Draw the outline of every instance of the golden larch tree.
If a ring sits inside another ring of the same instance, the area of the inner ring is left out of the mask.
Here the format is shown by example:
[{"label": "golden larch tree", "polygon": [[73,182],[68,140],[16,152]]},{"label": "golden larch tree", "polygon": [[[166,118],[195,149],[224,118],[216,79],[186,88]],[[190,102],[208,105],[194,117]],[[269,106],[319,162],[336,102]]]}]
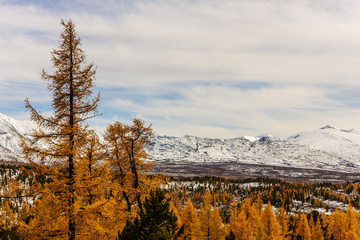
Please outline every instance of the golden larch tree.
[{"label": "golden larch tree", "polygon": [[203,203],[200,209],[199,216],[200,227],[199,228],[200,235],[200,239],[205,240],[217,240],[224,239],[224,230],[222,222],[220,215],[219,210],[214,207],[211,203],[212,197],[211,193],[208,191],[204,194]]},{"label": "golden larch tree", "polygon": [[141,119],[134,119],[132,125],[117,122],[112,125],[109,125],[105,132],[104,138],[109,150],[108,164],[111,170],[113,185],[113,191],[119,201],[125,201],[127,205],[127,210],[130,212],[135,203],[140,210],[142,209],[142,202],[145,196],[149,193],[151,188],[155,187],[160,183],[156,177],[152,179],[148,177],[148,173],[152,166],[152,163],[146,162],[147,154],[144,147],[151,142],[152,130],[151,125],[147,126],[145,124]]},{"label": "golden larch tree", "polygon": [[182,211],[181,212],[181,218],[182,222],[184,225],[184,233],[181,237],[180,239],[198,240],[199,238],[199,221],[197,212],[195,207],[190,199],[188,199],[186,205]]},{"label": "golden larch tree", "polygon": [[309,225],[308,222],[306,215],[303,212],[300,217],[298,225],[296,231],[296,233],[299,239],[300,236],[300,239],[305,240],[311,240],[311,230]]},{"label": "golden larch tree", "polygon": [[278,210],[276,217],[278,221],[281,226],[282,230],[282,238],[284,239],[288,239],[290,238],[289,227],[289,217],[286,212],[286,211],[283,207],[279,207]]},{"label": "golden larch tree", "polygon": [[346,217],[345,213],[343,213],[341,209],[338,209],[331,215],[330,220],[328,227],[328,238],[330,239],[339,240],[344,239],[347,231],[348,230],[346,220],[347,220]]},{"label": "golden larch tree", "polygon": [[[68,239],[74,240],[77,235],[77,215],[79,211],[78,187],[82,184],[78,182],[77,173],[77,166],[82,159],[80,150],[87,140],[87,127],[86,120],[97,115],[96,111],[100,100],[100,94],[94,95],[93,90],[96,71],[93,63],[86,64],[86,56],[81,47],[81,41],[76,32],[74,24],[71,20],[67,21],[61,20],[64,29],[60,37],[60,47],[52,51],[52,61],[55,73],[49,74],[43,70],[42,79],[48,81],[48,88],[52,95],[52,104],[53,112],[50,116],[46,116],[37,111],[30,103],[28,99],[25,100],[25,106],[30,112],[30,118],[38,126],[32,135],[32,143],[23,141],[22,146],[24,155],[32,165],[32,169],[40,176],[45,176],[45,181],[36,183],[36,193],[39,201],[35,205],[34,218],[30,224],[25,226],[33,239],[41,238]],[[39,210],[45,210],[45,204],[50,204],[53,208],[43,212]]]},{"label": "golden larch tree", "polygon": [[240,219],[246,219],[247,225],[246,223],[245,227],[247,230],[248,234],[245,239],[251,239],[255,237],[256,239],[260,239],[264,238],[264,232],[262,224],[260,222],[260,216],[261,212],[262,202],[259,196],[258,196],[257,200],[252,204],[251,199],[245,199],[241,207],[241,211],[239,215],[239,219],[238,222],[239,222],[243,221]]},{"label": "golden larch tree", "polygon": [[311,239],[314,240],[324,240],[324,233],[321,227],[321,223],[319,218],[318,218],[313,228],[312,233]]},{"label": "golden larch tree", "polygon": [[273,209],[270,203],[271,202],[269,202],[266,207],[261,213],[261,221],[265,235],[265,239],[282,239],[282,237],[281,233],[282,233],[281,229],[281,225],[279,224],[273,211]]},{"label": "golden larch tree", "polygon": [[247,217],[245,211],[240,211],[238,215],[235,219],[232,219],[230,223],[231,227],[231,230],[235,236],[236,239],[241,240],[256,240],[257,238],[258,233],[254,227],[250,219],[247,219]]}]

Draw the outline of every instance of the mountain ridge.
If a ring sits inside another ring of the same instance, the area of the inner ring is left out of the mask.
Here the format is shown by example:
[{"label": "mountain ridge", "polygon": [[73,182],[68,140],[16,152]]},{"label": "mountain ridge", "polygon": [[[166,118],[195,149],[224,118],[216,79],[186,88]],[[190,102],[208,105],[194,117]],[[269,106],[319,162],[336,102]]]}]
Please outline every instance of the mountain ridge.
[{"label": "mountain ridge", "polygon": [[[154,135],[152,143],[146,147],[149,161],[160,162],[187,163],[201,164],[222,163],[230,162],[239,164],[266,165],[280,167],[289,167],[313,169],[334,170],[346,172],[356,172],[360,170],[360,161],[358,157],[360,154],[360,131],[354,130],[343,130],[327,125],[319,129],[311,131],[305,131],[289,137],[285,139],[280,139],[267,134],[256,137],[248,136],[227,139],[211,138],[205,138],[188,135],[180,137]],[[15,120],[1,113],[0,114],[0,161],[12,161],[22,162],[21,154],[21,150],[18,144],[18,139],[22,136],[30,140],[29,135],[33,126],[31,122]]]}]

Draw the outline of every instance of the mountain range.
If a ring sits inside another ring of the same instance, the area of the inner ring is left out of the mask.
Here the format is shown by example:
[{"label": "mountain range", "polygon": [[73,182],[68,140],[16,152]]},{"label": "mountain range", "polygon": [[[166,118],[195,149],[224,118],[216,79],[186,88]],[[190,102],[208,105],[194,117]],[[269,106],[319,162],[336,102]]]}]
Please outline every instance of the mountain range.
[{"label": "mountain range", "polygon": [[[284,169],[282,175],[288,169],[292,169],[292,173],[296,175],[305,170],[317,170],[334,172],[353,175],[360,171],[360,131],[354,130],[343,130],[328,125],[319,129],[311,131],[305,131],[285,139],[281,139],[266,135],[255,137],[244,136],[230,139],[204,138],[188,135],[180,137],[163,136],[155,135],[151,144],[147,146],[148,160],[155,162],[155,170],[161,172],[171,172],[175,169],[180,170],[175,175],[187,173],[186,169],[204,174],[209,166],[216,170],[220,166],[228,171],[246,171],[256,171],[261,171],[260,166],[265,166],[272,169]],[[28,121],[19,121],[0,113],[0,161],[13,162],[22,162],[21,151],[18,143],[21,136],[28,137],[34,126]],[[239,168],[239,166],[253,166],[249,168]]]}]

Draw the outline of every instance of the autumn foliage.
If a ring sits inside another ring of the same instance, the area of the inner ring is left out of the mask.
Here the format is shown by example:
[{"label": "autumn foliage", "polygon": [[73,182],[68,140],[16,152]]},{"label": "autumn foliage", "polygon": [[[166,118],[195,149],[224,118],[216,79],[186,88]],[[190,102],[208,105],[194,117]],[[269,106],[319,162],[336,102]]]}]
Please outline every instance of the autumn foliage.
[{"label": "autumn foliage", "polygon": [[[138,209],[142,210],[142,202],[152,187],[156,187],[159,182],[157,178],[149,178],[147,174],[150,165],[145,162],[147,156],[144,149],[145,145],[149,144],[152,133],[151,126],[146,126],[144,122],[138,119],[134,120],[132,125],[128,125],[117,122],[109,126],[105,134],[105,141],[100,140],[97,134],[89,128],[86,121],[90,118],[97,116],[97,108],[100,101],[100,94],[93,95],[94,83],[96,71],[93,63],[86,64],[86,55],[81,48],[81,41],[76,32],[74,23],[70,21],[61,21],[64,30],[60,37],[60,47],[52,51],[52,60],[54,72],[50,74],[43,70],[42,77],[48,84],[48,88],[52,95],[52,112],[51,116],[41,114],[31,105],[29,100],[25,99],[25,106],[30,112],[30,118],[37,125],[36,129],[32,134],[32,142],[25,140],[21,142],[24,156],[29,162],[29,167],[23,169],[27,176],[33,177],[31,184],[24,184],[20,185],[15,181],[8,184],[7,201],[2,202],[4,231],[10,231],[15,228],[22,239],[115,239],[119,231],[124,227],[127,220],[132,221]],[[10,206],[14,196],[19,196],[18,191],[24,193],[29,204],[24,204],[19,215]]]},{"label": "autumn foliage", "polygon": [[[249,184],[245,187],[235,181],[225,179],[204,177],[216,183],[212,187],[189,184],[185,187],[167,185],[163,178],[150,175],[152,164],[148,161],[145,146],[151,144],[152,128],[140,119],[134,119],[131,124],[116,122],[107,127],[102,140],[87,124],[87,119],[97,116],[97,110],[100,100],[100,94],[93,94],[96,73],[94,63],[86,64],[86,57],[72,21],[61,21],[64,30],[60,37],[60,47],[52,51],[53,74],[43,71],[42,78],[48,82],[48,88],[52,95],[52,115],[43,115],[33,107],[27,98],[24,103],[29,112],[31,119],[37,126],[32,135],[32,141],[22,140],[23,155],[30,163],[19,170],[12,166],[0,166],[1,184],[0,237],[6,239],[137,239],[226,240],[234,239],[245,240],[322,240],[326,239],[339,240],[351,240],[360,239],[360,214],[355,210],[360,208],[359,184],[349,182],[345,185],[290,183],[277,180],[270,180],[266,183],[261,180],[256,188]],[[322,214],[317,211],[306,212],[296,206],[296,202],[302,202],[321,209],[329,208],[324,202],[329,200],[347,203],[347,209],[337,208]]]}]

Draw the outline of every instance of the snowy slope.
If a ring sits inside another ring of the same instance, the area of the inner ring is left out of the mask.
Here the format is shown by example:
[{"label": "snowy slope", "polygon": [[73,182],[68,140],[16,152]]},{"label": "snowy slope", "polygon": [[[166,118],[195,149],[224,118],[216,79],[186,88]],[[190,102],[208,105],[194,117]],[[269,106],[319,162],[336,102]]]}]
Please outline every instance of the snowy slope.
[{"label": "snowy slope", "polygon": [[14,161],[21,160],[20,154],[21,150],[19,146],[19,143],[21,136],[28,137],[28,134],[32,131],[33,127],[30,121],[21,121],[13,119],[1,113],[0,114],[0,160],[7,161]]},{"label": "snowy slope", "polygon": [[315,140],[308,136],[313,142],[318,143],[314,147],[304,141],[300,142],[301,137],[298,137],[297,143],[293,139],[285,140],[267,138],[261,138],[255,141],[250,141],[245,138],[223,139],[212,139],[189,136],[179,137],[181,138],[161,136],[155,136],[152,145],[148,147],[149,159],[153,160],[172,161],[209,162],[222,162],[229,161],[250,164],[257,164],[278,166],[308,168],[349,171],[358,171],[360,167],[360,162],[356,159],[360,152],[360,148],[352,149],[353,156],[343,151],[343,156],[340,154],[332,154],[337,151],[331,149],[328,150],[324,147],[319,149],[322,145]]},{"label": "snowy slope", "polygon": [[360,131],[353,130],[341,130],[328,125],[320,129],[313,131],[309,131],[300,133],[294,136],[288,138],[287,141],[295,144],[306,145],[313,149],[327,152],[331,154],[350,161],[356,163],[358,163],[360,159]]},{"label": "snowy slope", "polygon": [[[208,163],[215,162],[227,162],[288,167],[294,167],[333,170],[349,172],[356,172],[360,170],[360,131],[352,130],[341,130],[330,126],[326,126],[317,130],[299,133],[284,140],[273,137],[270,135],[264,135],[256,137],[247,136],[230,139],[218,139],[202,138],[194,136],[172,137],[155,135],[153,138],[153,143],[147,147],[148,159],[154,161]],[[27,137],[32,129],[31,123],[24,121],[18,121],[8,117],[0,113],[0,161],[12,161],[16,160],[21,161],[20,150],[18,143],[21,135]]]}]

